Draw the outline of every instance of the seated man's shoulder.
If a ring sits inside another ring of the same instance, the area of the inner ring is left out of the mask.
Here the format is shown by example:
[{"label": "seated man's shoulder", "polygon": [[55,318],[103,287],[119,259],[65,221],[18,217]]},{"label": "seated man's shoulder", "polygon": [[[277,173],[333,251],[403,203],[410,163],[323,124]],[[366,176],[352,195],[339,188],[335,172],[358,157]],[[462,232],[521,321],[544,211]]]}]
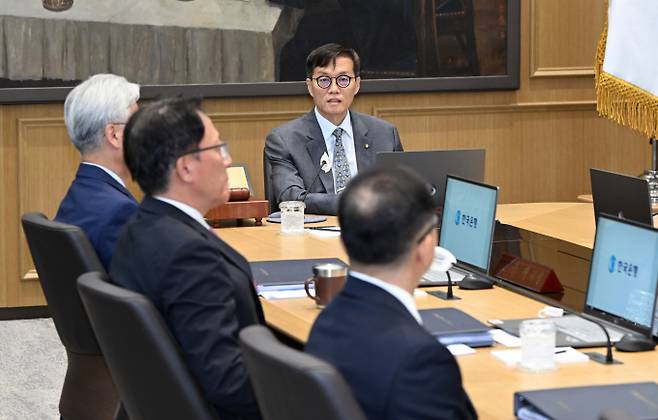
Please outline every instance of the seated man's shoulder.
[{"label": "seated man's shoulder", "polygon": [[305,131],[306,125],[309,121],[314,121],[309,114],[304,114],[292,120],[286,122],[276,127],[272,130],[270,134],[278,134],[278,135],[291,133]]},{"label": "seated man's shoulder", "polygon": [[357,112],[353,111],[350,111],[353,119],[358,119],[364,124],[369,127],[377,126],[378,127],[384,127],[393,129],[396,126],[382,119],[375,117],[371,115]]}]

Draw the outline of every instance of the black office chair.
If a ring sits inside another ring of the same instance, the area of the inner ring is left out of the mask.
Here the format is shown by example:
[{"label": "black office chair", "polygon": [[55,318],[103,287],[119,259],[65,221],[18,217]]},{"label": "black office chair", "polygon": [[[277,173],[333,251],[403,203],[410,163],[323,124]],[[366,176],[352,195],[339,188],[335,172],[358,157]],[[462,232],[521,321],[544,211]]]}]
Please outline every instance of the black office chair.
[{"label": "black office chair", "polygon": [[117,419],[120,402],[117,392],[77,291],[76,280],[80,275],[89,271],[105,271],[101,263],[83,231],[77,227],[48,220],[46,216],[40,213],[26,213],[21,220],[26,239],[33,259],[50,312],[60,339],[66,350],[68,361],[67,370],[59,404],[60,413],[64,420],[103,419]]},{"label": "black office chair", "polygon": [[262,415],[265,420],[305,420],[311,418],[315,420],[365,420],[365,416],[352,394],[350,389],[338,371],[327,363],[312,356],[288,347],[279,342],[269,330],[262,326],[251,326],[242,330],[239,336],[241,348]]},{"label": "black office chair", "polygon": [[278,204],[276,199],[272,190],[271,181],[271,177],[272,169],[271,164],[267,156],[264,147],[262,156],[263,162],[263,170],[264,192],[265,199],[269,200],[269,213],[279,211]]},{"label": "black office chair", "polygon": [[158,312],[149,300],[142,295],[108,283],[104,274],[97,272],[83,274],[78,280],[78,288],[81,298],[104,354],[125,408],[131,420],[192,419],[198,420],[217,419],[215,411],[204,397],[198,384],[192,375],[175,340]]}]

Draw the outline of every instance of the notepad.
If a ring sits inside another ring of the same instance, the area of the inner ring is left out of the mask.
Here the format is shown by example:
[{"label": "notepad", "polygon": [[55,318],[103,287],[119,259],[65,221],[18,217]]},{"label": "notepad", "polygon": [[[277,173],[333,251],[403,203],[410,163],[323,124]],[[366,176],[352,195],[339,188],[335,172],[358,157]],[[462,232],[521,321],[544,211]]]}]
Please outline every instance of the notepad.
[{"label": "notepad", "polygon": [[493,339],[489,332],[490,328],[481,322],[464,312],[454,308],[439,308],[419,311],[425,329],[431,334],[437,337],[438,341],[445,345],[458,344],[463,344],[473,347],[480,347],[491,346],[493,343]]},{"label": "notepad", "polygon": [[527,409],[549,418],[558,420],[567,419],[597,419],[603,411],[613,409],[621,410],[629,415],[629,418],[646,419],[658,419],[658,385],[654,382],[640,382],[623,384],[561,388],[529,391],[519,391],[514,394],[514,412],[517,416],[521,410]]},{"label": "notepad", "polygon": [[256,286],[261,288],[270,286],[293,285],[303,286],[305,280],[313,275],[312,267],[318,264],[327,263],[332,263],[346,266],[348,265],[338,258],[323,258],[319,259],[308,259],[286,260],[264,261],[251,262],[250,265]]}]

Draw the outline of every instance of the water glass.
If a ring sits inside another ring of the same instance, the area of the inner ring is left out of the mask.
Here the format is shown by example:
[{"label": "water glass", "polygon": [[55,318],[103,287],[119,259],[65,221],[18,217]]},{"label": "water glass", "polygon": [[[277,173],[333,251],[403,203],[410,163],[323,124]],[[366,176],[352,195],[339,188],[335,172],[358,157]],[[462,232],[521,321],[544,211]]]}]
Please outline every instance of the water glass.
[{"label": "water glass", "polygon": [[304,232],[304,217],[305,203],[300,201],[287,201],[279,203],[279,207],[281,211],[281,234],[286,235],[302,235]]},{"label": "water glass", "polygon": [[556,366],[554,355],[555,355],[556,329],[555,324],[551,321],[547,319],[524,320],[520,325],[521,347],[521,356],[520,369],[531,372],[544,372],[554,370]]}]

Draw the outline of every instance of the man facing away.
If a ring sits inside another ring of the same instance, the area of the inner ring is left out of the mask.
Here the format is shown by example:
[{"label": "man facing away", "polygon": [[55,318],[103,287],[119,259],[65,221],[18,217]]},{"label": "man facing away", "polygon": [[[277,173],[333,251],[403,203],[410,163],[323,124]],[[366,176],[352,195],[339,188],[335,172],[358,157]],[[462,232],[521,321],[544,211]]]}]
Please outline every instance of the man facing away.
[{"label": "man facing away", "polygon": [[367,416],[370,420],[401,419],[472,419],[478,417],[463,387],[459,367],[450,352],[425,330],[415,304],[413,293],[421,277],[431,265],[437,240],[434,206],[426,185],[413,173],[400,169],[374,169],[360,174],[352,180],[341,197],[338,212],[342,241],[350,260],[351,268],[344,288],[319,316],[312,329],[306,350],[332,364],[342,373]]},{"label": "man facing away", "polygon": [[306,115],[274,129],[266,138],[265,154],[272,167],[271,180],[271,194],[277,203],[292,200],[305,201],[307,213],[336,215],[338,197],[352,177],[359,171],[371,167],[375,162],[376,153],[384,151],[401,151],[402,147],[397,130],[393,125],[384,121],[349,109],[360,87],[360,62],[356,51],[336,44],[326,44],[312,51],[306,60],[307,88],[315,103],[314,109]]},{"label": "man facing away", "polygon": [[136,110],[139,97],[139,86],[128,82],[125,78],[111,74],[97,74],[75,87],[67,96],[64,107],[64,119],[71,141],[81,154],[81,162],[75,178],[60,205],[54,220],[78,226],[85,232],[105,269],[109,270],[110,263],[119,231],[131,215],[137,210],[138,204],[132,195],[126,188],[125,182],[129,175],[123,156],[123,131],[129,116]]},{"label": "man facing away", "polygon": [[260,415],[244,364],[238,342],[238,332],[246,326],[264,323],[263,312],[255,292],[251,270],[245,258],[219,238],[205,221],[203,215],[212,208],[227,202],[229,195],[227,168],[231,163],[228,145],[222,141],[210,118],[198,109],[199,101],[168,99],[151,103],[135,113],[126,127],[125,146],[125,159],[131,174],[146,195],[136,214],[124,227],[118,241],[110,273],[111,280],[121,286],[143,294],[151,300],[162,316],[177,341],[188,364],[207,398],[214,406],[221,419],[259,419]]}]

